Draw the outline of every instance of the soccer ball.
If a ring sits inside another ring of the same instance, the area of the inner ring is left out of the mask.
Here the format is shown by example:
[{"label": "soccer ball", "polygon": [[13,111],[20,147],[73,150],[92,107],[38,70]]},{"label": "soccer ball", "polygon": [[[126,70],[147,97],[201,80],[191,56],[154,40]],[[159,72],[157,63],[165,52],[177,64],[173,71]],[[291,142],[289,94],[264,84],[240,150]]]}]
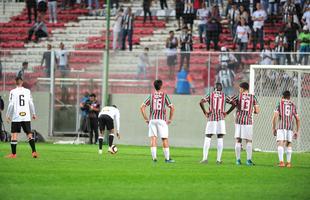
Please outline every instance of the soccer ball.
[{"label": "soccer ball", "polygon": [[112,145],[111,148],[114,153],[114,154],[118,152],[118,150],[116,146],[117,145]]}]

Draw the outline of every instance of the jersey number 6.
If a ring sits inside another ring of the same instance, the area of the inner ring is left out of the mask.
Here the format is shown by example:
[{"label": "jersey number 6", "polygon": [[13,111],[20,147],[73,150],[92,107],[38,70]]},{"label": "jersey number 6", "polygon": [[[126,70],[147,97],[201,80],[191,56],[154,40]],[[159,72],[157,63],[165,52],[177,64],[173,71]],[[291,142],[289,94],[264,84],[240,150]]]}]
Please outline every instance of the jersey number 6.
[{"label": "jersey number 6", "polygon": [[21,106],[25,106],[25,104],[24,95],[19,95],[19,105]]}]

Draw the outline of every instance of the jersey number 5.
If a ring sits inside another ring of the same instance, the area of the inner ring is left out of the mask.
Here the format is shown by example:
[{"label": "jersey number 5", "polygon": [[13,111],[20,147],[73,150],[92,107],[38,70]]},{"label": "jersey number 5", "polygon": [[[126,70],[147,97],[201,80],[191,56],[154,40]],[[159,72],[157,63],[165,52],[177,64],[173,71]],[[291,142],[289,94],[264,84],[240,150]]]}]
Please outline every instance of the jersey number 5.
[{"label": "jersey number 5", "polygon": [[21,106],[25,106],[25,104],[24,95],[19,95],[19,105]]}]

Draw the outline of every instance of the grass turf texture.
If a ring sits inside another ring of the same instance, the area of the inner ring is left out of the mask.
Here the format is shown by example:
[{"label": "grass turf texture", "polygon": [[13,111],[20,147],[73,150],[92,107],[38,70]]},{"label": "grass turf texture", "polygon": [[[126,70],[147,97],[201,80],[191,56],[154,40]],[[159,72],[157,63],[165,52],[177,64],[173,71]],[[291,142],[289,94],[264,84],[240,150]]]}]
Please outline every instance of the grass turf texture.
[{"label": "grass turf texture", "polygon": [[[17,147],[17,159],[5,159],[5,155],[10,152],[9,144],[0,143],[0,199],[6,200],[29,199],[51,200],[62,199],[70,199],[74,200],[81,199],[310,199],[310,153],[294,153],[292,159],[294,168],[276,168],[277,158],[277,153],[254,153],[254,161],[257,165],[253,167],[235,165],[234,152],[229,150],[223,152],[223,164],[219,166],[215,164],[216,150],[211,150],[209,154],[209,165],[198,164],[201,158],[202,150],[189,148],[171,148],[172,157],[177,161],[173,164],[164,163],[161,147],[158,150],[158,163],[152,163],[149,147],[123,146],[118,146],[119,152],[115,155],[107,154],[105,145],[103,155],[98,155],[96,145],[65,145],[37,144],[37,148],[40,155],[38,159],[32,159],[29,145],[21,142]],[[242,152],[242,160],[244,164],[246,153]]]}]

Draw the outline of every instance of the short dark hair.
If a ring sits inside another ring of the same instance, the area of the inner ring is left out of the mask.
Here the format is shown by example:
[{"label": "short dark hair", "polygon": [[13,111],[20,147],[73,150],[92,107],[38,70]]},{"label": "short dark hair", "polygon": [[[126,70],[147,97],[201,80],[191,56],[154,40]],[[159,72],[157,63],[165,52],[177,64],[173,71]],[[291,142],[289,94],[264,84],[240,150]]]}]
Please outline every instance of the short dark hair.
[{"label": "short dark hair", "polygon": [[171,30],[170,32],[169,30],[169,34],[173,33],[175,32]]},{"label": "short dark hair", "polygon": [[92,93],[88,96],[91,97],[95,97],[97,96],[93,93]]},{"label": "short dark hair", "polygon": [[282,95],[283,95],[283,98],[288,99],[290,99],[291,94],[290,91],[286,90],[287,91],[284,91]]},{"label": "short dark hair", "polygon": [[216,83],[215,86],[215,90],[220,91],[222,91],[222,84],[220,83]]},{"label": "short dark hair", "polygon": [[16,82],[20,80],[24,81],[23,80],[23,78],[21,76],[17,76],[15,79]]},{"label": "short dark hair", "polygon": [[239,87],[245,90],[249,90],[249,84],[247,82],[243,82],[239,84]]},{"label": "short dark hair", "polygon": [[155,89],[158,90],[160,90],[163,84],[162,80],[158,79],[159,80],[155,80],[153,84]]},{"label": "short dark hair", "polygon": [[143,49],[149,51],[149,49],[150,48],[146,47]]},{"label": "short dark hair", "polygon": [[25,60],[22,64],[22,66],[28,65],[28,62],[26,61]]},{"label": "short dark hair", "polygon": [[117,108],[117,106],[115,105],[113,105],[111,106]]}]

